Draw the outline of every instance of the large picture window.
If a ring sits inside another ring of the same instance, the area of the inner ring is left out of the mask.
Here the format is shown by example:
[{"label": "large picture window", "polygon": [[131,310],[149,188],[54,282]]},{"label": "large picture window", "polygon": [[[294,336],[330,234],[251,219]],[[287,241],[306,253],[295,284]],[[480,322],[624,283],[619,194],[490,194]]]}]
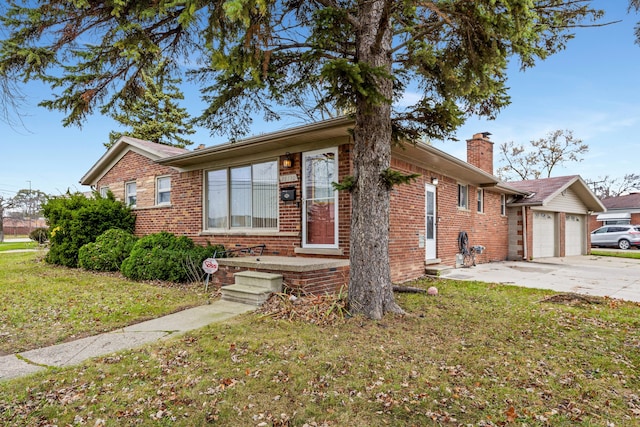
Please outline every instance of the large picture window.
[{"label": "large picture window", "polygon": [[206,225],[208,229],[248,228],[261,229],[272,229],[277,228],[277,211],[278,165],[276,161],[270,161],[251,165],[211,171],[207,172],[207,202],[207,221]]}]

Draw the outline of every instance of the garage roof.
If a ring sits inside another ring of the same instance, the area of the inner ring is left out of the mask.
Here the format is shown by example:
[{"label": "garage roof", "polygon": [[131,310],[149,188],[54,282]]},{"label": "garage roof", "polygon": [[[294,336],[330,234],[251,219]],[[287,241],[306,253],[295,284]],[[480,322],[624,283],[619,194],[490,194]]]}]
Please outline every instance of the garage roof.
[{"label": "garage roof", "polygon": [[589,211],[606,211],[605,207],[591,190],[582,178],[578,175],[570,175],[572,176],[555,177],[542,179],[518,181],[507,183],[511,186],[522,191],[530,193],[529,195],[517,197],[509,205],[516,206],[545,206],[564,191],[570,189],[577,195]]}]

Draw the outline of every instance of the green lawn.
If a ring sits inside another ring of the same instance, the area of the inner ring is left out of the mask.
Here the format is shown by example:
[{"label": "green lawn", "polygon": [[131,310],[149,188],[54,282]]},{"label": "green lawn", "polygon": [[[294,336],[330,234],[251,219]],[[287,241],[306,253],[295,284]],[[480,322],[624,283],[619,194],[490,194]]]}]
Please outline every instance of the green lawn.
[{"label": "green lawn", "polygon": [[118,274],[97,274],[81,270],[53,266],[42,262],[44,252],[0,253],[0,355],[14,353],[115,329],[189,307],[205,303],[207,299],[202,287],[171,286],[164,284],[137,283],[125,280]]},{"label": "green lawn", "polygon": [[28,242],[0,242],[0,252],[12,250],[33,249],[38,249],[38,244],[32,240]]},{"label": "green lawn", "polygon": [[629,252],[627,251],[606,251],[602,250],[592,249],[591,251],[591,255],[602,256],[614,257],[629,258],[636,259],[640,259],[640,251]]},{"label": "green lawn", "polygon": [[[312,298],[292,303],[285,297],[267,313],[250,313],[161,343],[100,358],[73,368],[53,370],[28,377],[0,383],[0,424],[10,426],[69,425],[112,426],[196,426],[209,425],[234,426],[640,426],[640,305],[607,299],[586,298],[488,283],[426,280],[412,285],[420,287],[437,286],[440,295],[397,294],[398,303],[406,310],[407,316],[386,316],[381,322],[345,316],[339,300]],[[113,294],[125,293],[121,288],[112,284]]]}]

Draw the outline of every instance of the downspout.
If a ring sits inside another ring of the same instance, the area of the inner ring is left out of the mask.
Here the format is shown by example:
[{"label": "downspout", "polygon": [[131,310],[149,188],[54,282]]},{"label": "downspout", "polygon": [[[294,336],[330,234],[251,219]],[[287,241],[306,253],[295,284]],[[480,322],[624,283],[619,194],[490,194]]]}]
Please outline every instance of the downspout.
[{"label": "downspout", "polygon": [[528,260],[528,251],[527,230],[527,224],[526,207],[522,205],[522,215],[523,221],[522,219],[523,237],[523,258],[524,260]]}]

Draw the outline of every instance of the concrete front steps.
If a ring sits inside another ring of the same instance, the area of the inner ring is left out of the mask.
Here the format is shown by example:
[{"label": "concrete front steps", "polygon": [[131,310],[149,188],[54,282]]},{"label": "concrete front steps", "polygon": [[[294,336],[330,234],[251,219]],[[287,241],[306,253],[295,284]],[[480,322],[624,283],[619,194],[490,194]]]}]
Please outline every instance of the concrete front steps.
[{"label": "concrete front steps", "polygon": [[234,285],[221,286],[222,300],[236,302],[258,306],[264,303],[273,292],[282,292],[283,280],[283,276],[279,274],[268,273],[255,271],[242,271],[234,274]]},{"label": "concrete front steps", "polygon": [[433,277],[439,277],[453,269],[453,267],[446,265],[440,263],[440,259],[433,260],[429,260],[428,262],[425,262],[425,275]]}]

